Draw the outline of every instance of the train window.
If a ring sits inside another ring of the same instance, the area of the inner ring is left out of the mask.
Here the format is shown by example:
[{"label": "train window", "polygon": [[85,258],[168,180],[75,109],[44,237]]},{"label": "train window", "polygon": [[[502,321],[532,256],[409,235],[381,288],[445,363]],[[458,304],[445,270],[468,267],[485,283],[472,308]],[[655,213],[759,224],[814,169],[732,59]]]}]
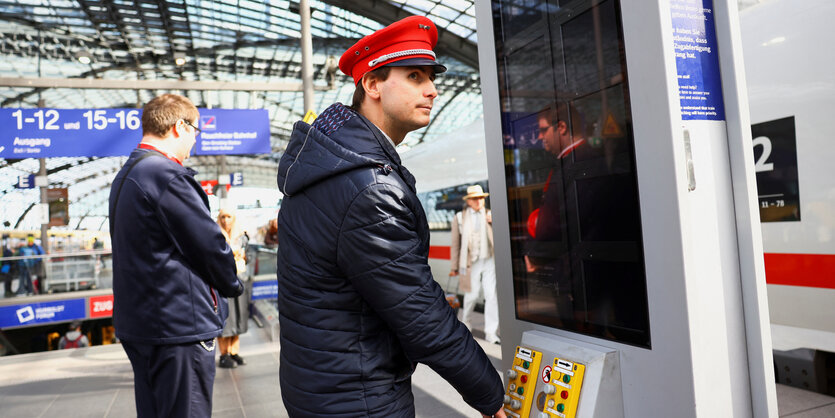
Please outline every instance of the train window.
[{"label": "train window", "polygon": [[[438,231],[451,230],[453,217],[455,213],[462,210],[465,206],[463,198],[466,194],[467,187],[476,184],[481,185],[485,192],[489,192],[486,180],[480,182],[464,184],[434,191],[418,193],[418,197],[426,213],[427,220],[431,231]],[[485,204],[489,209],[489,198]]]},{"label": "train window", "polygon": [[519,319],[643,347],[650,348],[650,330],[630,105],[618,0],[581,0],[569,1],[493,0],[504,151],[505,155],[516,315]]}]

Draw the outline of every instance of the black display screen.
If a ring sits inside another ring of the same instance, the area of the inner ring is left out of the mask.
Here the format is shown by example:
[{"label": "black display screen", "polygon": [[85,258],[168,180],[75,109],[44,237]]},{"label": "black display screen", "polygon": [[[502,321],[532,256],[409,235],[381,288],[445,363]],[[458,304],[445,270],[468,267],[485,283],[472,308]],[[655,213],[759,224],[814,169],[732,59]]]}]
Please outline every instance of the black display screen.
[{"label": "black display screen", "polygon": [[508,197],[516,315],[518,319],[647,348],[651,345],[635,159],[619,2],[615,0],[559,1],[506,0],[492,2],[496,42],[506,181]]}]

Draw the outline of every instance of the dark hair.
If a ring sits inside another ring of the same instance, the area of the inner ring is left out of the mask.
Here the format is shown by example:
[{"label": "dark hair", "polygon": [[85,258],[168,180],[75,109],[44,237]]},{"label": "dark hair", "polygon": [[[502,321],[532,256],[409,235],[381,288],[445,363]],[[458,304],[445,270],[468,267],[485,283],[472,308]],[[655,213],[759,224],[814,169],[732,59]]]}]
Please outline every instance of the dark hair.
[{"label": "dark hair", "polygon": [[[355,91],[352,98],[352,102],[350,108],[355,111],[359,111],[365,96],[365,91],[362,85],[362,78],[359,83],[357,83]],[[379,79],[384,82],[390,75],[391,67],[387,66],[384,66],[368,72],[365,74],[371,74]]]},{"label": "dark hair", "polygon": [[568,125],[570,111],[570,127],[572,134],[585,137],[585,130],[584,117],[576,107],[570,106],[568,102],[557,102],[549,105],[537,112],[537,120],[547,120],[549,124],[556,127],[560,121],[564,121]]},{"label": "dark hair", "polygon": [[174,94],[164,94],[153,99],[144,106],[141,123],[142,122],[143,135],[151,134],[160,137],[164,137],[170,128],[176,124],[178,120],[182,119],[191,122],[195,122],[199,116],[198,110],[191,101],[186,97]]}]

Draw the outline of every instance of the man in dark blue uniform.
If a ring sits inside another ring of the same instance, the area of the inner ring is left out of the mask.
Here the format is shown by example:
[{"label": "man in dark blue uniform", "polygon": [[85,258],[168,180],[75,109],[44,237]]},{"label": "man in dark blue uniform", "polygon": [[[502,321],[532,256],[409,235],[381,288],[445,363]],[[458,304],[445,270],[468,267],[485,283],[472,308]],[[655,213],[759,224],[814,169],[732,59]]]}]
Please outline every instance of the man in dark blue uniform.
[{"label": "man in dark blue uniform", "polygon": [[196,140],[199,112],[188,98],[167,93],[152,100],[143,108],[142,122],[143,139],[114,180],[110,193],[109,210],[113,257],[114,326],[133,367],[137,413],[138,417],[207,417],[211,415],[212,393],[215,370],[215,338],[220,335],[227,315],[226,298],[240,295],[244,288],[237,276],[233,254],[219,227],[210,216],[208,200],[200,185],[194,178],[196,171],[182,166]]},{"label": "man in dark blue uniform", "polygon": [[366,417],[414,417],[415,411],[410,379],[418,362],[426,364],[454,386],[468,404],[486,416],[504,417],[502,384],[499,375],[466,327],[457,320],[428,266],[429,231],[426,216],[415,193],[415,179],[403,165],[395,149],[407,133],[428,125],[436,93],[434,75],[447,69],[436,62],[433,50],[438,38],[435,25],[425,17],[412,16],[365,37],[343,54],[338,67],[357,84],[351,109],[337,102],[324,111],[311,125],[298,121],[278,168],[278,186],[285,195],[278,223],[279,316],[281,328],[280,381],[283,401],[291,416]]}]

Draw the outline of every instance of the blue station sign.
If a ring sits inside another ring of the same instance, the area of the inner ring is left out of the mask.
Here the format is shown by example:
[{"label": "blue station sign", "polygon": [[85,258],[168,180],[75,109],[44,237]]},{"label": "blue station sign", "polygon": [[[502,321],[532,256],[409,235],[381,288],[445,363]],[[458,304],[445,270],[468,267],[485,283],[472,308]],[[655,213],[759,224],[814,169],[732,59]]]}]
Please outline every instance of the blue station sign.
[{"label": "blue station sign", "polygon": [[[142,138],[141,125],[142,110],[133,108],[99,109],[6,108],[0,110],[0,158],[10,159],[64,157],[108,157],[129,155]],[[258,154],[270,152],[270,129],[268,112],[264,109],[199,109],[201,115],[199,123],[201,131],[191,154],[202,155]]]},{"label": "blue station sign", "polygon": [[85,308],[86,306],[84,297],[76,299],[71,299],[38,303],[33,303],[4,306],[0,307],[0,329],[15,327],[69,321],[86,318],[86,313]]},{"label": "blue station sign", "polygon": [[253,284],[251,299],[253,301],[261,299],[278,299],[278,284],[277,279],[270,279],[272,280],[255,281]]}]

